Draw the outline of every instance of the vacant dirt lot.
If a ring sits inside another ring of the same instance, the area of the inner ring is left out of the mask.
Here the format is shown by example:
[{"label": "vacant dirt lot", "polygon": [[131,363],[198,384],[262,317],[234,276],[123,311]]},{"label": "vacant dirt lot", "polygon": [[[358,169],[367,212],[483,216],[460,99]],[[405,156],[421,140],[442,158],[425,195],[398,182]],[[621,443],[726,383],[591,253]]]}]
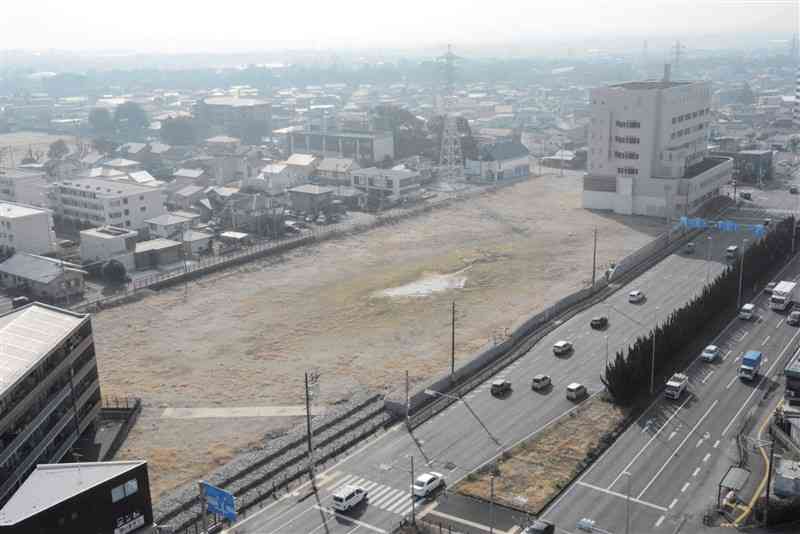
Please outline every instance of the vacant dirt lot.
[{"label": "vacant dirt lot", "polygon": [[[195,478],[266,435],[297,422],[291,418],[254,418],[177,420],[160,418],[165,407],[195,407],[297,405],[303,400],[303,370],[315,367],[321,374],[320,402],[327,404],[347,398],[356,387],[395,390],[402,382],[406,368],[415,382],[448,368],[451,300],[457,300],[457,358],[464,359],[511,324],[585,285],[591,277],[592,233],[598,228],[598,270],[648,241],[662,229],[657,222],[591,213],[580,208],[580,179],[576,175],[539,177],[424,216],[215,274],[190,284],[186,300],[183,287],[167,290],[141,301],[99,313],[94,321],[104,395],[141,395],[146,407],[122,454],[126,458],[148,458],[155,497],[165,489]],[[380,292],[435,274],[456,273],[467,278],[463,286],[422,297],[385,297]]]},{"label": "vacant dirt lot", "polygon": [[[59,139],[63,139],[70,147],[74,146],[75,140],[74,136],[64,135],[54,135],[38,132],[16,132],[12,133],[0,134],[0,166],[10,166],[12,161],[10,157],[13,153],[13,163],[20,164],[22,159],[28,154],[29,148],[36,155],[40,155],[45,159],[50,144]],[[5,150],[10,149],[10,154]]]},{"label": "vacant dirt lot", "polygon": [[615,429],[624,420],[625,414],[621,409],[595,396],[582,405],[574,416],[565,417],[530,440],[521,444],[497,461],[496,470],[491,466],[459,483],[456,489],[460,493],[480,498],[488,501],[491,497],[491,474],[495,473],[495,501],[538,515],[553,496],[571,481],[588,452],[598,446],[603,435]]}]

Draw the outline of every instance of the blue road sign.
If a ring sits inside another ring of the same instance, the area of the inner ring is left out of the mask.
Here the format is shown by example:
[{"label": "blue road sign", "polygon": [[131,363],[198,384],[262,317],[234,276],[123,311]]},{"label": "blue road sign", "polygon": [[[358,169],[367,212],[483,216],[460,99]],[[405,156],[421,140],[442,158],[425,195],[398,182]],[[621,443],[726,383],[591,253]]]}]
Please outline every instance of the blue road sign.
[{"label": "blue road sign", "polygon": [[200,482],[203,487],[207,505],[208,512],[223,516],[223,517],[232,521],[236,521],[236,503],[235,498],[231,493],[204,482]]}]

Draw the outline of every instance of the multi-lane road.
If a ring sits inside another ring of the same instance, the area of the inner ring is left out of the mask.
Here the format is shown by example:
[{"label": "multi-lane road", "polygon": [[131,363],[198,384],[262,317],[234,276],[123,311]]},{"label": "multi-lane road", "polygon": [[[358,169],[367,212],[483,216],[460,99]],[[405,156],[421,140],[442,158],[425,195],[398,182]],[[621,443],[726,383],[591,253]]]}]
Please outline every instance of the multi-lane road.
[{"label": "multi-lane road", "polygon": [[[738,461],[736,436],[744,420],[798,347],[800,329],[786,324],[786,313],[769,309],[766,294],[756,298],[757,316],[754,321],[733,320],[715,339],[709,339],[707,343],[721,346],[722,358],[713,364],[695,360],[686,372],[690,378],[689,392],[677,401],[659,399],[623,434],[606,454],[579,478],[544,515],[557,523],[561,532],[575,532],[577,522],[584,518],[594,521],[596,527],[609,532],[652,533],[702,532],[701,520],[704,510],[715,503],[718,485],[728,468]],[[760,378],[752,383],[740,381],[736,373],[744,353],[749,350],[761,351],[765,357]],[[800,261],[795,260],[780,274],[780,279],[800,279]],[[764,473],[753,473],[753,477],[761,477]]]},{"label": "multi-lane road", "polygon": [[[681,250],[670,256],[602,302],[570,318],[549,334],[526,354],[491,379],[506,378],[512,381],[514,391],[504,399],[492,397],[488,390],[490,380],[478,386],[465,397],[465,401],[456,403],[410,433],[401,425],[396,426],[349,457],[319,474],[314,487],[309,483],[234,526],[234,532],[258,534],[388,532],[410,511],[413,503],[409,492],[412,456],[416,474],[429,470],[442,472],[451,484],[498,455],[503,450],[540,429],[575,406],[565,398],[564,389],[569,382],[583,382],[592,394],[601,390],[600,374],[607,354],[626,347],[638,336],[645,334],[657,323],[700,291],[708,278],[713,277],[725,267],[724,250],[729,244],[738,244],[749,234],[745,233],[717,233],[699,240],[694,255]],[[347,515],[337,514],[330,509],[332,492],[346,483],[356,483],[367,488],[370,496],[368,503]],[[552,376],[554,387],[546,394],[532,392],[529,379],[538,372]],[[552,344],[561,338],[574,343],[574,351],[569,357],[554,357]],[[608,315],[611,325],[604,331],[591,330],[589,320],[594,315]],[[641,289],[648,299],[637,305],[627,303],[627,293],[633,289]]]}]

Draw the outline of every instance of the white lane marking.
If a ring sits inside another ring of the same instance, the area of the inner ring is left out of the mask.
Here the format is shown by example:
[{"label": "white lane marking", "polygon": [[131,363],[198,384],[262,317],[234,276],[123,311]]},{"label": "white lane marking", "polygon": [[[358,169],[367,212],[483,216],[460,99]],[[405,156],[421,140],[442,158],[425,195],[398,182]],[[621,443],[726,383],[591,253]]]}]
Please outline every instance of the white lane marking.
[{"label": "white lane marking", "polygon": [[789,341],[779,355],[774,361],[766,373],[762,375],[758,383],[753,389],[751,393],[723,431],[721,435],[724,438],[727,432],[741,413],[749,403],[752,398],[760,389],[761,384],[768,375],[771,375],[773,369],[782,359],[787,349],[793,345],[798,335],[800,335],[800,329]]},{"label": "white lane marking", "polygon": [[712,370],[705,376],[701,382],[704,384],[707,382],[710,377],[714,374],[714,370]]},{"label": "white lane marking", "polygon": [[368,481],[363,487],[362,485],[363,489],[364,489],[368,491],[378,486],[378,484],[379,483],[375,482]]},{"label": "white lane marking", "polygon": [[369,495],[369,502],[376,501],[382,496],[386,494],[387,492],[392,490],[393,489],[389,486],[382,486],[382,487]]},{"label": "white lane marking", "polygon": [[726,386],[725,388],[726,390],[730,388],[733,384],[739,378],[736,374]]},{"label": "white lane marking", "polygon": [[775,328],[779,328],[782,323],[783,323],[783,319],[779,319],[777,323]]},{"label": "white lane marking", "polygon": [[[276,529],[270,531],[265,534],[272,534],[281,530],[286,526],[291,523],[298,519],[302,516],[309,512],[313,511],[313,507],[309,507],[293,517],[287,520],[282,522],[280,526]],[[297,511],[293,508],[291,508],[273,518],[269,518],[270,522],[274,522],[274,520],[283,515],[289,511]]]},{"label": "white lane marking", "polygon": [[387,531],[378,527],[372,525],[345,515],[339,513],[327,508],[315,504],[312,508],[333,515],[338,518],[346,522],[348,521],[361,527],[363,527],[378,533],[381,534],[387,534]]},{"label": "white lane marking", "polygon": [[683,486],[681,490],[681,494],[682,492],[683,494],[690,485],[689,481],[688,483],[687,481]]},{"label": "white lane marking", "polygon": [[708,453],[703,457],[702,462],[705,463],[706,463],[711,456],[711,453]]},{"label": "white lane marking", "polygon": [[405,499],[406,495],[403,490],[398,490],[392,497],[383,502],[381,508],[388,510],[401,502]]},{"label": "white lane marking", "polygon": [[356,476],[351,474],[346,476],[338,481],[331,487],[331,491],[349,482],[355,478],[356,478]]},{"label": "white lane marking", "polygon": [[370,500],[370,503],[376,506],[381,507],[390,502],[395,500],[399,495],[403,494],[403,490],[396,490],[392,489],[375,501]]},{"label": "white lane marking", "polygon": [[607,488],[608,489],[612,488],[625,472],[629,472],[630,468],[633,464],[658,436],[660,433],[680,411],[690,399],[688,395],[686,399],[660,427],[647,443],[642,447],[629,463],[617,476]]},{"label": "white lane marking", "polygon": [[411,495],[409,492],[408,494],[404,493],[401,499],[394,504],[384,509],[388,511],[393,512],[398,509],[403,507],[405,503],[407,503],[411,499]]},{"label": "white lane marking", "polygon": [[770,335],[767,335],[764,340],[763,339],[762,346],[763,346],[767,343],[770,338]]},{"label": "white lane marking", "polygon": [[697,422],[691,430],[689,431],[684,439],[670,456],[637,497],[639,500],[660,475],[669,464],[686,442],[694,433],[703,421],[710,413],[718,403],[718,399],[716,399],[704,414]]},{"label": "white lane marking", "polygon": [[724,361],[726,360],[728,356],[732,353],[732,350],[728,350],[725,355],[722,359]]},{"label": "white lane marking", "polygon": [[669,436],[668,435],[667,441],[669,441],[674,438],[674,437],[677,433],[676,431],[672,431]]},{"label": "white lane marking", "polygon": [[696,444],[696,448],[699,448],[702,444],[704,441],[703,437],[702,439],[701,437]]},{"label": "white lane marking", "polygon": [[714,443],[713,448],[715,448],[716,449],[719,445],[720,444],[720,440],[718,440]]},{"label": "white lane marking", "polygon": [[664,514],[663,516],[662,514],[655,523],[654,526],[656,528],[660,527],[663,522],[664,522],[665,518]]},{"label": "white lane marking", "polygon": [[701,469],[702,468],[698,467],[693,471],[692,476],[693,478],[697,476]]},{"label": "white lane marking", "polygon": [[[626,500],[629,498],[627,495],[602,488],[582,481],[578,481],[577,484],[594,490]],[[663,507],[647,501],[643,501],[637,498],[630,498],[630,502],[639,504],[664,512],[668,510]]]},{"label": "white lane marking", "polygon": [[668,508],[671,510],[676,504],[677,504],[678,500],[676,497],[670,504]]},{"label": "white lane marking", "polygon": [[749,331],[744,331],[739,341],[743,340],[747,335],[748,335]]}]

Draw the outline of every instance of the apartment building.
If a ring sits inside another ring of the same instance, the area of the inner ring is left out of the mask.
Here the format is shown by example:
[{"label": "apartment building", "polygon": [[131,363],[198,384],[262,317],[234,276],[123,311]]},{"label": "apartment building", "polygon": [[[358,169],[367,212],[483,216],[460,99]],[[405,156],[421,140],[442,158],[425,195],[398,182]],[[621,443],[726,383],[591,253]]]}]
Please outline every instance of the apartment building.
[{"label": "apartment building", "polygon": [[5,342],[0,345],[0,358],[4,364],[0,367],[0,504],[6,502],[14,490],[21,485],[37,464],[49,464],[61,461],[82,433],[96,422],[101,408],[101,396],[90,317],[39,303],[32,303],[0,316],[0,336]]},{"label": "apartment building", "polygon": [[44,207],[49,206],[48,197],[48,183],[43,172],[15,169],[0,169],[0,200]]},{"label": "apartment building", "polygon": [[692,213],[708,200],[718,195],[721,186],[730,180],[733,166],[730,158],[708,156],[707,145],[710,124],[711,82],[671,81],[666,67],[664,80],[629,82],[593,89],[590,94],[591,118],[588,155],[588,171],[584,178],[583,191],[583,208],[609,210],[622,214],[637,214],[672,218]]},{"label": "apartment building", "polygon": [[146,226],[146,220],[166,213],[162,189],[123,182],[91,178],[84,178],[59,182],[53,192],[55,210],[60,216],[93,226],[111,225],[127,229],[140,230]]},{"label": "apartment building", "polygon": [[85,265],[97,262],[106,262],[114,259],[123,264],[128,272],[135,270],[134,253],[139,232],[111,226],[104,226],[80,231],[80,253],[81,261]]},{"label": "apartment building", "polygon": [[0,202],[0,249],[37,254],[45,254],[55,251],[56,243],[51,211],[45,209],[9,202]]},{"label": "apartment building", "polygon": [[289,132],[289,143],[290,153],[300,152],[320,155],[324,157],[352,158],[358,161],[366,161],[375,163],[383,161],[386,157],[394,159],[394,138],[392,132],[368,132],[320,131],[303,130]]},{"label": "apartment building", "polygon": [[241,137],[256,125],[256,130],[265,132],[271,131],[271,105],[268,101],[252,98],[245,98],[224,96],[206,98],[196,104],[195,113],[198,119],[209,124],[213,133],[222,135],[226,134]]},{"label": "apartment building", "polygon": [[405,169],[383,169],[373,167],[351,171],[352,186],[370,194],[396,201],[411,197],[421,189],[421,175],[417,172]]}]

